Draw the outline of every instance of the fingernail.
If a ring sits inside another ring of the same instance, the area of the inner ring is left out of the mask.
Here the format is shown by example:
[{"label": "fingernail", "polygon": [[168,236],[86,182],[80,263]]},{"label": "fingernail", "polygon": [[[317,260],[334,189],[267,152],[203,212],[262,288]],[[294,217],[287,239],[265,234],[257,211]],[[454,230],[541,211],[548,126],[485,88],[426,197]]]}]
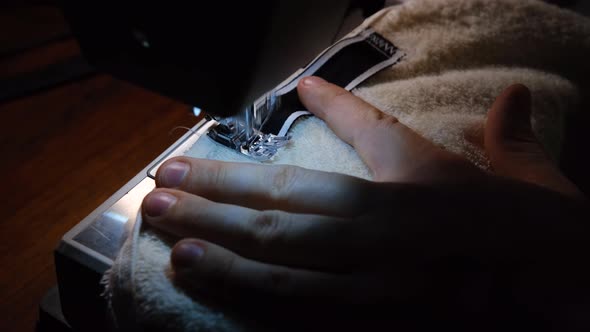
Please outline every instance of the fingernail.
[{"label": "fingernail", "polygon": [[319,77],[315,76],[310,76],[302,79],[302,84],[307,87],[319,86],[327,82],[323,79]]},{"label": "fingernail", "polygon": [[204,253],[204,249],[201,244],[194,242],[184,241],[177,244],[173,249],[171,259],[173,266],[177,268],[183,268],[190,267],[197,263]]},{"label": "fingernail", "polygon": [[176,197],[167,193],[159,192],[149,194],[144,203],[144,211],[148,216],[153,217],[158,217],[164,215],[169,208],[176,203],[177,199]]},{"label": "fingernail", "polygon": [[160,185],[164,187],[175,188],[173,187],[178,187],[181,185],[189,171],[190,167],[187,163],[176,161],[166,165],[161,174],[160,179]]}]

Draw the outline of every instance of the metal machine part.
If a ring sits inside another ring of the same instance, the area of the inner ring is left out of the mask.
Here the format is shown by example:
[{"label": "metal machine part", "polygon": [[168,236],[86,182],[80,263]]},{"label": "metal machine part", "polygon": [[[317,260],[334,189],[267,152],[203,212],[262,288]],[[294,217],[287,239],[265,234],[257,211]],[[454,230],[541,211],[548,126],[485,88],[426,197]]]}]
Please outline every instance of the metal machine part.
[{"label": "metal machine part", "polygon": [[[271,134],[265,134],[246,123],[238,121],[239,118],[233,117],[228,119],[223,119],[213,128],[209,131],[208,135],[215,141],[225,146],[237,151],[254,159],[263,162],[271,160],[280,148],[288,144],[290,136],[278,136]],[[249,114],[249,111],[244,112]]]},{"label": "metal machine part", "polygon": [[210,130],[208,134],[213,140],[223,145],[262,162],[271,160],[280,148],[288,144],[290,137],[263,133],[260,129],[265,121],[272,113],[272,112],[280,107],[280,99],[273,90],[261,98],[243,111],[234,116],[230,117],[217,119],[217,125]]}]

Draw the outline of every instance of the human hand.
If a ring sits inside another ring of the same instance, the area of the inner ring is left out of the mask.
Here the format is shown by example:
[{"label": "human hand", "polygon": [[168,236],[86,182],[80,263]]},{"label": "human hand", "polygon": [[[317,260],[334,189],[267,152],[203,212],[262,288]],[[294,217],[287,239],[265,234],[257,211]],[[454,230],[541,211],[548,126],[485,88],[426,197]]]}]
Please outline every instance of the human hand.
[{"label": "human hand", "polygon": [[[233,297],[255,293],[277,298],[316,301],[321,298],[348,303],[376,303],[440,297],[439,303],[486,307],[479,297],[501,275],[511,298],[499,300],[501,306],[511,301],[527,301],[533,311],[553,310],[552,303],[539,302],[538,290],[556,296],[564,294],[562,274],[574,285],[572,274],[582,275],[574,263],[586,245],[588,215],[582,194],[567,180],[544,154],[530,127],[530,94],[524,86],[511,86],[494,102],[485,127],[485,146],[495,174],[484,173],[459,156],[437,147],[397,121],[344,90],[317,78],[306,78],[298,86],[300,98],[309,110],[324,120],[339,137],[353,146],[372,172],[375,182],[332,173],[318,172],[290,166],[269,166],[238,164],[186,158],[176,158],[163,164],[157,175],[157,189],[145,198],[142,215],[149,224],[185,239],[174,247],[171,258],[175,282],[194,291],[227,294]],[[472,278],[478,282],[458,282]],[[476,296],[468,288],[479,289]],[[531,282],[522,286],[524,278]]]}]

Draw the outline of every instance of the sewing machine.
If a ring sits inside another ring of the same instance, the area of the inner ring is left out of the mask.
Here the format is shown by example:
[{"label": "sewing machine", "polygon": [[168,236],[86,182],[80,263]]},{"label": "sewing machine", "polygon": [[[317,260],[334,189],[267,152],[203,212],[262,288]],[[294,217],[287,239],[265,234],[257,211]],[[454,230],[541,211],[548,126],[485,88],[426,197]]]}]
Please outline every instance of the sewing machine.
[{"label": "sewing machine", "polygon": [[166,2],[166,7],[135,1],[68,1],[63,1],[64,14],[78,40],[83,53],[92,65],[115,76],[195,106],[196,113],[202,110],[208,115],[182,137],[64,236],[55,252],[55,262],[58,281],[59,294],[49,294],[46,302],[41,305],[41,320],[65,320],[73,330],[102,331],[108,327],[107,311],[100,281],[102,274],[110,267],[135,220],[144,196],[155,187],[154,176],[160,164],[167,159],[182,154],[205,134],[235,151],[258,160],[270,159],[286,138],[278,132],[262,131],[270,115],[290,102],[298,102],[292,96],[298,78],[316,73],[323,65],[325,70],[335,52],[352,45],[377,51],[378,66],[358,68],[347,77],[336,76],[332,78],[352,87],[392,61],[394,47],[377,36],[367,34],[358,38],[345,41],[315,57],[323,50],[369,15],[383,7],[385,1],[360,1],[360,7],[348,0],[244,1],[224,1],[210,2],[198,10],[179,1]]}]

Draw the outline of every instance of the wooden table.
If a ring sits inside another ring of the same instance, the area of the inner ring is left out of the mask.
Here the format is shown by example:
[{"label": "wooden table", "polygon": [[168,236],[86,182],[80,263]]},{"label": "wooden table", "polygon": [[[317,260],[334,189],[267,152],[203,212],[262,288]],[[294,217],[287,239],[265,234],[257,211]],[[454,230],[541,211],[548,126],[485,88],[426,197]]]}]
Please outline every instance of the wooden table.
[{"label": "wooden table", "polygon": [[[52,252],[62,235],[111,195],[184,133],[183,129],[173,130],[176,126],[193,126],[196,122],[188,106],[146,91],[102,74],[87,74],[68,82],[44,88],[22,97],[0,102],[0,209],[0,331],[29,331],[34,328],[40,299],[49,288],[56,283]],[[0,14],[0,81],[44,70],[50,65],[79,55],[78,47],[71,37],[58,11],[49,7],[3,8]]]}]

